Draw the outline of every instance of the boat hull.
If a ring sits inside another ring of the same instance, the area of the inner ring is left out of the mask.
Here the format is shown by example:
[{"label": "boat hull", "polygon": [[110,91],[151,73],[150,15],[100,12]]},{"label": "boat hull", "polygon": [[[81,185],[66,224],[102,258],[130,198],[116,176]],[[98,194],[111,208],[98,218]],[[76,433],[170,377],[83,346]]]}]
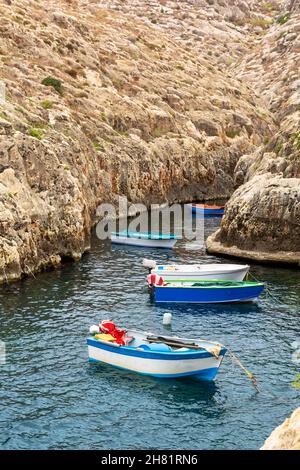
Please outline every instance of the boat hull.
[{"label": "boat hull", "polygon": [[212,288],[174,287],[154,286],[154,299],[156,303],[221,303],[244,302],[254,302],[262,292],[264,288],[263,284],[262,285],[255,286],[220,288]]},{"label": "boat hull", "polygon": [[143,247],[152,248],[157,248],[172,249],[174,246],[177,240],[175,239],[144,239],[111,235],[111,242],[115,244],[127,245]]},{"label": "boat hull", "polygon": [[202,214],[205,216],[218,216],[222,217],[224,213],[224,209],[204,209],[192,207],[192,213],[195,214]]},{"label": "boat hull", "polygon": [[211,207],[211,208],[199,205],[190,204],[191,209],[193,214],[201,214],[205,216],[223,216],[224,212],[224,208],[223,207],[217,208],[219,207]]},{"label": "boat hull", "polygon": [[88,347],[89,361],[94,362],[105,363],[118,368],[145,375],[162,378],[177,378],[193,376],[199,379],[209,381],[214,380],[224,356],[226,352],[225,348],[222,349],[218,358],[205,351],[185,353],[183,358],[181,353],[163,354],[156,353],[125,347],[119,347],[113,344],[99,342],[89,337],[87,341]]},{"label": "boat hull", "polygon": [[249,270],[250,266],[246,265],[242,266],[237,265],[231,268],[230,265],[220,265],[220,268],[210,269],[209,266],[201,265],[196,265],[193,270],[191,265],[190,268],[190,272],[186,269],[180,269],[180,265],[178,266],[162,265],[155,268],[157,269],[152,269],[150,273],[163,276],[166,281],[171,280],[169,281],[184,279],[193,281],[202,280],[228,280],[243,281]]}]

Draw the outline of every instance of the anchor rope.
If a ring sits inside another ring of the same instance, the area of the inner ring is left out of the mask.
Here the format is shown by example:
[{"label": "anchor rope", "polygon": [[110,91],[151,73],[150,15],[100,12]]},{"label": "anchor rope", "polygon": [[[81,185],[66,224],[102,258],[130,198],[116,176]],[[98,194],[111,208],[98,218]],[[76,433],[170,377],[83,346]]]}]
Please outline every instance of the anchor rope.
[{"label": "anchor rope", "polygon": [[[269,297],[277,303],[284,305],[284,303],[282,302],[272,294],[269,286],[265,282],[265,290],[268,297]],[[255,281],[258,282],[263,282],[261,281],[255,277],[252,273],[248,272],[247,277],[247,278],[251,278]]]},{"label": "anchor rope", "polygon": [[260,390],[257,383],[257,380],[253,374],[246,369],[246,368],[233,352],[229,349],[228,348],[228,353],[232,361],[232,363],[236,363],[246,374],[248,376],[257,392],[258,394],[260,391]]},{"label": "anchor rope", "polygon": [[251,381],[257,393],[259,393],[262,395],[266,395],[271,397],[281,403],[288,404],[289,406],[290,402],[275,395],[270,391],[261,388],[261,385],[258,386],[258,383],[256,377],[250,372],[247,369],[233,352],[233,351],[228,348],[227,350],[233,364],[236,364],[244,371]]}]

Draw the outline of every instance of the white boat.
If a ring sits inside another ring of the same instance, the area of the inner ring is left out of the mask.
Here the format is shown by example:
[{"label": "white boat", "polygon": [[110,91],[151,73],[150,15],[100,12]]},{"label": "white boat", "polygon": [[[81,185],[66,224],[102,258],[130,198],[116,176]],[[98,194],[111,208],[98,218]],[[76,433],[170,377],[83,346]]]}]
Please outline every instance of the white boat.
[{"label": "white boat", "polygon": [[87,338],[89,361],[104,363],[123,369],[145,375],[163,378],[178,378],[188,376],[194,376],[198,379],[209,381],[214,379],[222,362],[226,352],[226,348],[222,345],[218,343],[197,339],[191,339],[175,337],[156,336],[148,332],[129,330],[126,333],[130,340],[125,346],[99,339],[100,334],[95,336],[91,335]]},{"label": "white boat", "polygon": [[158,248],[163,248],[172,249],[179,238],[178,236],[170,234],[163,234],[147,232],[136,232],[127,231],[123,232],[111,232],[111,242],[117,244],[123,244],[143,247]]},{"label": "white boat", "polygon": [[229,280],[242,281],[245,277],[250,269],[250,265],[226,264],[200,264],[182,265],[178,264],[162,265],[157,265],[155,261],[149,260],[143,260],[143,265],[151,270],[151,274],[162,276],[166,281],[179,280],[183,279],[186,280]]}]

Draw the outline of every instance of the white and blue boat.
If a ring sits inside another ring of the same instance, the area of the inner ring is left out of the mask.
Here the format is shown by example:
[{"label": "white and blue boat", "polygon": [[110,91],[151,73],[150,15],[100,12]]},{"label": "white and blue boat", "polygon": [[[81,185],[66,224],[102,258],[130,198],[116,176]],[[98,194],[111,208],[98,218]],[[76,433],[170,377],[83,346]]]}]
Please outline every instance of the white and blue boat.
[{"label": "white and blue boat", "polygon": [[197,339],[191,339],[175,337],[156,336],[148,332],[129,330],[127,333],[131,339],[130,343],[123,346],[115,343],[100,340],[91,335],[87,339],[89,359],[90,362],[106,363],[115,367],[144,375],[162,378],[178,378],[191,376],[206,381],[212,381],[215,377],[226,353],[226,348],[222,345],[218,343]]},{"label": "white and blue boat", "polygon": [[154,292],[154,299],[156,303],[221,303],[244,302],[254,302],[264,290],[264,283],[258,282],[231,281],[219,280],[204,280],[193,282],[185,280],[169,281],[165,277],[163,284],[153,286]]},{"label": "white and blue boat", "polygon": [[165,234],[150,232],[141,232],[125,231],[120,232],[111,232],[111,242],[117,244],[122,244],[138,246],[142,247],[159,248],[163,248],[172,249],[177,241],[180,237],[173,234]]}]

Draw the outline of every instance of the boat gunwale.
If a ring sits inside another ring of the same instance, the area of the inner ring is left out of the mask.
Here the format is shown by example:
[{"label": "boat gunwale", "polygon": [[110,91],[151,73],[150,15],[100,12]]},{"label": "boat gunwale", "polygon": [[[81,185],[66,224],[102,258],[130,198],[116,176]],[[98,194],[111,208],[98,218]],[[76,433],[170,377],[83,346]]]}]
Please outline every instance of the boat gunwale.
[{"label": "boat gunwale", "polygon": [[[87,336],[87,344],[90,346],[110,351],[110,347],[113,353],[131,356],[136,356],[147,359],[168,360],[193,359],[208,358],[215,358],[215,356],[211,353],[205,349],[197,350],[189,349],[185,351],[179,351],[177,350],[169,351],[145,350],[141,348],[137,347],[119,345],[115,343],[105,341],[96,339],[92,336]],[[221,347],[219,357],[223,356],[227,353],[227,348],[219,343],[212,343],[212,345],[219,346]],[[194,340],[189,339],[190,342]]]},{"label": "boat gunwale", "polygon": [[225,209],[225,205],[206,204],[204,203],[192,203],[192,207],[194,208],[198,208],[206,210],[223,210]]},{"label": "boat gunwale", "polygon": [[175,234],[166,234],[139,232],[132,232],[128,231],[130,232],[111,232],[111,236],[118,238],[130,239],[149,240],[154,240],[154,241],[158,240],[162,241],[179,240],[182,238]]},{"label": "boat gunwale", "polygon": [[[183,288],[206,289],[215,289],[238,288],[257,287],[261,287],[261,286],[265,287],[265,282],[245,281],[231,281],[237,283],[239,282],[244,284],[240,285],[215,285],[211,286],[207,285],[207,286],[183,285],[154,285],[155,288]],[[185,283],[198,282],[187,279],[164,279],[164,282],[168,282],[172,284],[180,282],[187,282]],[[199,280],[199,282],[204,282],[211,283],[215,282],[220,283],[225,283],[232,282],[229,280]]]},{"label": "boat gunwale", "polygon": [[[200,266],[200,269],[205,268],[205,266],[209,266],[212,264],[208,263],[206,264],[200,264],[182,265],[178,264],[166,265],[159,264],[161,265],[156,265],[156,267],[151,268],[151,271],[165,271],[163,270],[169,271],[164,268],[169,268],[171,267],[175,269],[174,271],[170,269],[169,270],[170,271],[173,272],[176,270],[177,266],[179,269],[176,271],[180,271],[189,273],[189,272],[193,273],[197,273],[199,271],[185,271],[185,269],[180,269],[181,266],[190,267],[196,266]],[[237,270],[243,270],[247,268],[250,268],[251,266],[247,264],[246,265],[228,264],[225,266],[231,266],[230,271],[229,269],[224,271],[224,273],[227,272],[231,272],[231,269],[232,270],[236,271]],[[215,262],[214,266],[218,266],[217,262],[216,264]],[[220,263],[219,266],[225,265]],[[213,270],[217,271],[217,268]],[[224,269],[226,268],[221,268]]]}]

